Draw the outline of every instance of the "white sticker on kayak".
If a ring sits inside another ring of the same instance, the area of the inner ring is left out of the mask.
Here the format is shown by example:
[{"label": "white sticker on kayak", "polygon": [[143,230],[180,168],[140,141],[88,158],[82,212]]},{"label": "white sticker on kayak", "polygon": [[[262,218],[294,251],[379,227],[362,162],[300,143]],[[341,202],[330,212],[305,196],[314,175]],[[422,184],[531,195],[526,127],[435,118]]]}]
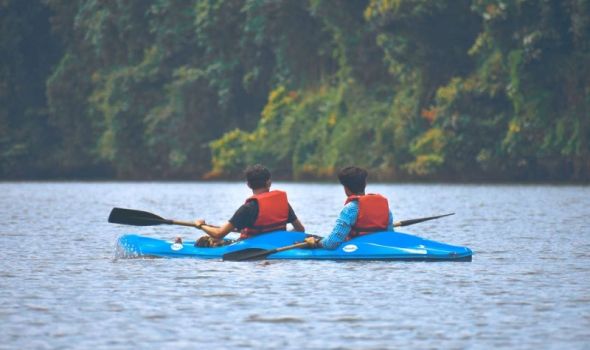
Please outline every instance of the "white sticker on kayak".
[{"label": "white sticker on kayak", "polygon": [[357,246],[353,244],[350,244],[345,246],[344,245],[343,250],[344,252],[349,253],[356,251],[358,248]]},{"label": "white sticker on kayak", "polygon": [[180,243],[175,243],[171,245],[170,248],[175,251],[181,250],[183,247],[184,246]]},{"label": "white sticker on kayak", "polygon": [[425,255],[427,254],[427,250],[423,249],[404,248],[403,248],[397,248],[400,250],[404,251],[405,253],[414,254],[418,254]]}]

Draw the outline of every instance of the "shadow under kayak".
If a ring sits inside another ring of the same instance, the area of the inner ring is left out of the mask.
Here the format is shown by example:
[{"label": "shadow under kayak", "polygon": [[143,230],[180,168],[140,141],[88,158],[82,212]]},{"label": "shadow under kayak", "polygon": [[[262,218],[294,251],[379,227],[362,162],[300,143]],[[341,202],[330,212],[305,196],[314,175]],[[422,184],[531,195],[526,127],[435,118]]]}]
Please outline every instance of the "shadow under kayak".
[{"label": "shadow under kayak", "polygon": [[[293,249],[269,255],[266,259],[286,259],[345,260],[398,260],[421,261],[471,261],[473,253],[469,248],[442,243],[399,232],[379,232],[363,236],[342,243],[338,248],[333,250],[321,249]],[[221,247],[209,248],[194,247],[194,241],[186,241],[181,244],[166,240],[131,234],[120,237],[118,241],[119,253],[126,257],[156,257],[179,258],[185,257],[207,259],[221,259],[224,254],[249,248],[272,249],[290,245],[304,240],[306,233],[288,231],[278,231],[264,234]]]}]

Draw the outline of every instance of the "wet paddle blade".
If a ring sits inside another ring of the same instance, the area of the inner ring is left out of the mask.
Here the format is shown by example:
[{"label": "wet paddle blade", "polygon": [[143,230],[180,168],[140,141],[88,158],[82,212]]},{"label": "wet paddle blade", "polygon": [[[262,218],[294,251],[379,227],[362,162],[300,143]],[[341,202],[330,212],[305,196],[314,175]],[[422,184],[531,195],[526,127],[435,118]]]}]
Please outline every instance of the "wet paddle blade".
[{"label": "wet paddle blade", "polygon": [[233,252],[223,255],[222,259],[225,261],[248,261],[265,259],[269,255],[280,252],[296,248],[302,248],[310,245],[306,242],[300,242],[292,245],[281,247],[275,249],[267,250],[259,248],[249,248]]},{"label": "wet paddle blade", "polygon": [[225,261],[244,261],[261,260],[265,258],[276,251],[276,249],[270,250],[263,249],[259,248],[250,248],[228,253],[223,255],[222,258]]},{"label": "wet paddle blade", "polygon": [[109,223],[113,223],[137,226],[152,226],[164,224],[171,224],[171,221],[162,218],[154,214],[148,212],[136,210],[120,208],[113,208],[109,216],[108,221]]}]

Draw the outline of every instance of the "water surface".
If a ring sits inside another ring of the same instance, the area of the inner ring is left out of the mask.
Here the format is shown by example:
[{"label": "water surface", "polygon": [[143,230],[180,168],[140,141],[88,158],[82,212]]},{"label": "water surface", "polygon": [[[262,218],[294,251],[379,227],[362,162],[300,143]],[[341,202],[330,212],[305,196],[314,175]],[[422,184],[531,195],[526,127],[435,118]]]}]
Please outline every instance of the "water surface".
[{"label": "water surface", "polygon": [[[388,196],[396,221],[456,211],[457,215],[405,228],[401,231],[452,244],[469,246],[476,254],[472,262],[366,262],[282,261],[238,263],[184,259],[115,259],[116,237],[129,232],[170,239],[178,235],[193,239],[200,235],[200,231],[175,226],[135,227],[108,224],[106,220],[112,206],[147,210],[168,218],[184,219],[205,218],[211,223],[224,223],[250,193],[242,183],[0,183],[0,334],[0,349],[110,348],[333,349],[548,348],[588,349],[590,345],[590,231],[589,227],[590,187],[579,186],[463,185],[371,185],[368,190]],[[292,206],[310,234],[328,234],[345,198],[339,185],[279,183],[274,186],[288,191]]]}]

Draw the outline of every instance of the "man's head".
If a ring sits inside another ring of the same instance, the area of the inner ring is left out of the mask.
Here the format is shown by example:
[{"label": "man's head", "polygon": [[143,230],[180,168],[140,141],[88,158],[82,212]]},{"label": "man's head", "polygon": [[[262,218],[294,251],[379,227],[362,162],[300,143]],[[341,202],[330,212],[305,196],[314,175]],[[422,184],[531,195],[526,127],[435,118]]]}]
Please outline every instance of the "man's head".
[{"label": "man's head", "polygon": [[271,175],[269,170],[265,167],[259,164],[247,167],[245,171],[245,175],[247,182],[248,187],[254,190],[262,188],[270,187],[270,181]]},{"label": "man's head", "polygon": [[366,185],[367,171],[358,167],[350,166],[339,170],[338,176],[340,183],[352,194],[364,194],[365,189]]}]

